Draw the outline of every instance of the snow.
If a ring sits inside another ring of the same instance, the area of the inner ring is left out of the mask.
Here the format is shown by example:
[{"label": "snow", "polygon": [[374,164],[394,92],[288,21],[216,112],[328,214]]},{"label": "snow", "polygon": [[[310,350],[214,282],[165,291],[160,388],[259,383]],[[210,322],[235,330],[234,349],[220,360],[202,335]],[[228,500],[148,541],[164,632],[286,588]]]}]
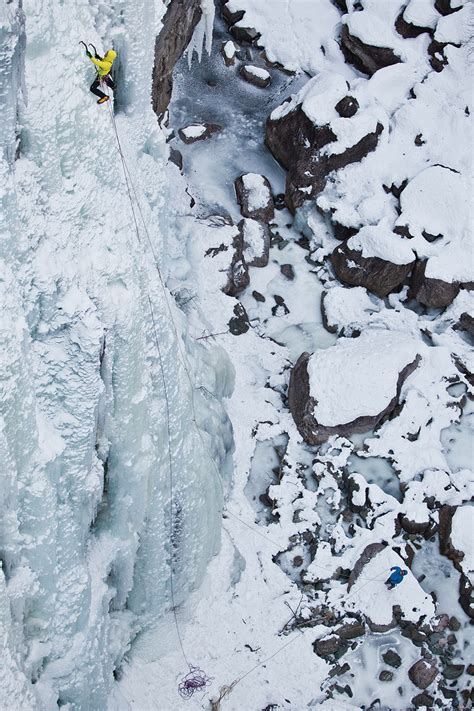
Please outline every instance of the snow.
[{"label": "snow", "polygon": [[[400,199],[401,213],[396,225],[406,225],[414,239],[412,243],[419,256],[429,257],[425,276],[441,279],[448,282],[455,281],[466,282],[474,279],[473,251],[470,238],[471,222],[470,195],[469,188],[471,182],[456,172],[440,166],[433,166],[421,172],[411,180],[403,191]],[[434,242],[428,242],[423,235],[423,231],[433,236],[442,235],[442,239]]]},{"label": "snow", "polygon": [[404,5],[403,0],[392,0],[388,3],[381,3],[376,0],[365,0],[363,10],[351,13],[344,18],[349,30],[350,34],[358,38],[365,44],[372,46],[389,48],[403,61],[410,63],[416,63],[421,53],[420,49],[428,45],[429,39],[427,35],[423,34],[414,39],[404,39],[396,32],[395,22]]},{"label": "snow", "polygon": [[474,507],[467,505],[458,507],[453,515],[451,527],[451,541],[455,550],[463,552],[464,556],[460,562],[460,565],[465,575],[471,579],[474,579]]},{"label": "snow", "polygon": [[246,72],[262,80],[266,80],[270,78],[270,75],[268,71],[260,67],[255,66],[251,65],[243,65]]},{"label": "snow", "polygon": [[472,7],[468,4],[463,7],[460,11],[454,13],[440,18],[437,24],[435,34],[435,41],[442,43],[449,42],[455,44],[460,44],[468,39],[468,29],[472,20]]},{"label": "snow", "polygon": [[248,191],[248,209],[252,212],[266,207],[271,197],[270,191],[262,175],[254,173],[247,173],[242,178],[245,191]]},{"label": "snow", "polygon": [[387,224],[382,223],[376,226],[365,226],[355,235],[346,242],[349,249],[361,252],[363,258],[376,257],[398,265],[409,264],[415,260],[415,255],[410,245],[410,241],[390,231]]},{"label": "snow", "polygon": [[340,14],[330,0],[318,0],[317,6],[312,0],[297,0],[296,5],[285,0],[274,0],[270,3],[251,0],[229,0],[227,6],[231,12],[245,10],[245,16],[236,26],[253,27],[261,34],[260,43],[264,46],[269,60],[273,62],[279,62],[292,71],[305,71],[312,75],[324,68],[328,68],[332,61],[336,60],[344,72],[343,58],[337,44],[336,37],[340,21]]},{"label": "snow", "polygon": [[265,237],[263,225],[258,221],[248,218],[244,218],[242,227],[244,246],[244,255],[247,262],[249,264],[263,255],[265,250]]},{"label": "snow", "polygon": [[441,17],[440,15],[434,7],[433,3],[422,0],[410,0],[403,12],[403,16],[406,21],[418,27],[428,27],[434,30]]},{"label": "snow", "polygon": [[367,616],[374,625],[389,625],[393,622],[393,606],[399,606],[404,619],[408,620],[417,621],[425,615],[428,621],[435,613],[435,608],[431,596],[425,593],[409,569],[402,582],[389,592],[385,585],[385,581],[388,577],[387,571],[393,566],[398,566],[407,569],[402,559],[388,547],[372,558],[362,569],[364,578],[355,582],[354,587],[349,593],[347,601],[349,609],[357,610]]},{"label": "snow", "polygon": [[332,348],[314,353],[308,363],[308,368],[310,395],[315,399],[314,416],[320,425],[328,426],[349,423],[362,416],[375,416],[384,411],[396,394],[399,374],[407,365],[415,360],[419,351],[419,344],[414,340],[398,334],[367,331],[356,339],[340,339]]},{"label": "snow", "polygon": [[236,48],[234,44],[231,40],[229,40],[223,45],[223,49],[225,56],[229,59],[233,59],[235,56],[236,52]]},{"label": "snow", "polygon": [[190,125],[183,128],[182,131],[186,138],[198,138],[203,135],[206,131],[206,126],[201,124],[202,125]]}]

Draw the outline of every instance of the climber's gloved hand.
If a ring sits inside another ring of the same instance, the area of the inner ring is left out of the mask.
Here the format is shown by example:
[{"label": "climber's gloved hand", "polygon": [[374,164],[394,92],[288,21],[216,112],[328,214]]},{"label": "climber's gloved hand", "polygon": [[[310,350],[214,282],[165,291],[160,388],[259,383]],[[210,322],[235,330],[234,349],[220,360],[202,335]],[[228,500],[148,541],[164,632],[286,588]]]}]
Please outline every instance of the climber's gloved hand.
[{"label": "climber's gloved hand", "polygon": [[87,50],[86,49],[86,54],[88,58],[91,58],[92,56],[92,54]]}]

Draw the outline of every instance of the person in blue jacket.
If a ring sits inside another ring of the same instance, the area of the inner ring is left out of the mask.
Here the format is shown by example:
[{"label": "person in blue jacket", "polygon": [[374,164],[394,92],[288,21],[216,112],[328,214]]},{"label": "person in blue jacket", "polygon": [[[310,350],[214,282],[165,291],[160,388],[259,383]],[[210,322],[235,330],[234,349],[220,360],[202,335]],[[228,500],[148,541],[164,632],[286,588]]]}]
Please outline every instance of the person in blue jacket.
[{"label": "person in blue jacket", "polygon": [[404,569],[402,569],[398,566],[393,566],[391,569],[391,574],[385,583],[390,591],[395,587],[402,582],[403,578],[407,575],[408,571]]}]

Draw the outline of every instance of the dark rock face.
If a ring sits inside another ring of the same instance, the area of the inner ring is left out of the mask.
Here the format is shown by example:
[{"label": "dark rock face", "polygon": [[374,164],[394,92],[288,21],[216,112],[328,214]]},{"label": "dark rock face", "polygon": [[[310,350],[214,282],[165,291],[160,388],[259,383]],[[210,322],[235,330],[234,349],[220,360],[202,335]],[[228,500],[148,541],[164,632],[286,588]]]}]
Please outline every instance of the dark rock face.
[{"label": "dark rock face", "polygon": [[268,180],[265,176],[261,176],[267,193],[266,204],[252,209],[252,200],[254,196],[254,190],[248,188],[244,182],[245,174],[235,180],[235,188],[238,202],[241,208],[242,216],[268,223],[274,218],[274,207],[270,184]]},{"label": "dark rock face", "polygon": [[317,422],[314,416],[315,401],[309,391],[309,379],[307,366],[310,354],[306,352],[300,356],[291,373],[288,392],[288,399],[290,410],[300,433],[304,440],[310,444],[315,445],[323,443],[332,435],[348,436],[353,433],[361,433],[373,428],[379,423],[381,419],[396,407],[402,386],[406,379],[416,368],[420,359],[419,355],[401,371],[398,378],[396,395],[390,401],[384,411],[374,416],[360,416],[353,421],[335,426],[326,426]]},{"label": "dark rock face", "polygon": [[424,305],[433,308],[444,308],[450,305],[459,292],[461,286],[457,283],[450,283],[437,279],[430,278],[425,276],[426,268],[426,261],[422,261],[417,263],[412,275],[411,290],[411,296]]},{"label": "dark rock face", "polygon": [[425,659],[420,659],[408,670],[408,675],[413,684],[414,684],[419,688],[423,690],[427,688],[435,679],[438,673],[436,666],[433,662]]},{"label": "dark rock face", "polygon": [[344,243],[337,247],[331,255],[331,261],[337,277],[342,282],[354,286],[362,286],[381,297],[385,297],[402,284],[412,269],[414,261],[408,264],[399,265],[376,257],[363,258],[362,253],[351,249]]},{"label": "dark rock face", "polygon": [[305,200],[312,199],[323,190],[330,173],[360,160],[376,148],[380,134],[383,130],[383,125],[378,123],[374,132],[368,134],[355,144],[339,154],[327,155],[321,153],[321,149],[337,139],[330,126],[315,126],[299,107],[278,119],[269,118],[266,125],[266,144],[276,159],[289,171],[286,182],[286,204],[293,213]]},{"label": "dark rock face", "polygon": [[223,129],[219,124],[206,123],[201,125],[205,126],[205,130],[199,135],[186,135],[185,129],[190,127],[185,127],[179,130],[178,133],[181,140],[186,144],[191,144],[200,141],[205,140],[213,134],[218,133]]},{"label": "dark rock face", "polygon": [[152,107],[160,120],[168,107],[172,91],[172,75],[174,67],[189,43],[202,14],[200,0],[180,0],[170,3],[163,20],[163,26],[155,41],[154,63],[152,77]]},{"label": "dark rock face", "polygon": [[260,88],[265,88],[269,86],[271,82],[271,77],[269,76],[261,77],[251,71],[248,67],[244,65],[240,69],[240,73],[243,78],[249,83]]},{"label": "dark rock face", "polygon": [[371,76],[380,69],[401,62],[401,59],[389,48],[377,47],[365,44],[358,38],[350,34],[348,27],[344,25],[341,32],[341,47],[347,62],[352,64],[359,70]]}]

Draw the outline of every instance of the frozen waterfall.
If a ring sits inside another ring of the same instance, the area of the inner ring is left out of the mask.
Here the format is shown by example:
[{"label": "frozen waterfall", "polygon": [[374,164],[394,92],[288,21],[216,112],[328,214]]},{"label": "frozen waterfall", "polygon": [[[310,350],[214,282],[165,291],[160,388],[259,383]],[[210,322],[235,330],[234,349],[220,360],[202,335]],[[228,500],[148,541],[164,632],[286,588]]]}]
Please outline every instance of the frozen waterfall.
[{"label": "frozen waterfall", "polygon": [[[162,170],[168,155],[165,140],[150,106],[149,91],[154,42],[164,10],[163,0],[76,0],[72,4],[49,0],[14,0],[0,7],[0,201],[0,287],[3,311],[0,323],[0,511],[0,630],[4,671],[0,684],[0,707],[49,709],[68,704],[71,709],[104,709],[114,672],[135,636],[169,609],[170,557],[179,603],[200,581],[210,558],[219,546],[222,491],[210,454],[226,480],[230,473],[233,434],[220,400],[232,391],[233,373],[224,353],[188,338],[186,315],[168,298],[197,387],[194,397],[200,436],[193,421],[192,391],[153,258],[142,233],[138,242],[107,105],[98,108],[87,91],[94,74],[77,42],[92,42],[100,49],[112,41],[119,54],[120,90],[117,97],[117,124],[128,164],[165,281],[168,259],[181,260],[183,272],[189,272],[171,211],[172,199]],[[152,302],[169,398],[175,509],[171,542],[167,419],[162,378],[147,296]]]}]

